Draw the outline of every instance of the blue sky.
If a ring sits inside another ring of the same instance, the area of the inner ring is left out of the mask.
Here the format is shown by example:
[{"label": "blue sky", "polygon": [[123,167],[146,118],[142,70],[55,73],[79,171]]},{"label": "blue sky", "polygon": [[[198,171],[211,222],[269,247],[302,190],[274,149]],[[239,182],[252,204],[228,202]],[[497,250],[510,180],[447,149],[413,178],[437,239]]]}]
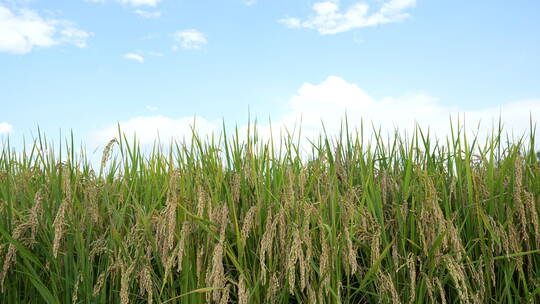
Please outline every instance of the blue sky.
[{"label": "blue sky", "polygon": [[98,146],[111,137],[116,122],[123,124],[126,130],[145,134],[144,140],[151,141],[157,132],[166,137],[182,134],[195,115],[204,133],[218,130],[222,118],[229,124],[245,125],[249,113],[265,123],[270,116],[277,126],[290,126],[302,116],[303,126],[314,135],[318,132],[321,119],[336,129],[345,110],[351,120],[368,119],[384,126],[410,126],[414,121],[439,129],[447,125],[448,116],[460,114],[471,120],[489,121],[501,114],[507,126],[520,131],[527,127],[530,113],[536,121],[540,112],[540,1],[520,1],[326,0],[260,0],[256,1],[234,0],[101,0],[44,1],[40,0],[0,0],[0,134],[16,139],[34,133],[38,125],[49,135],[74,130],[80,140]]}]

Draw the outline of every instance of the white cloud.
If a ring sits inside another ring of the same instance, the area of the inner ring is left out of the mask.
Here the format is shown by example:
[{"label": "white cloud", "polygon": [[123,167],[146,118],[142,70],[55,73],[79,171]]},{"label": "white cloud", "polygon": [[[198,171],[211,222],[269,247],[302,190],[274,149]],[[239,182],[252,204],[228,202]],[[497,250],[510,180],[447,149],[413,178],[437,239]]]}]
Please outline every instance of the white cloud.
[{"label": "white cloud", "polygon": [[86,41],[92,34],[92,33],[81,30],[72,22],[63,20],[47,19],[42,18],[37,12],[27,9],[22,9],[16,12],[0,4],[0,52],[4,52],[18,54],[23,54],[31,52],[36,47],[49,47],[65,43],[74,45],[80,48],[86,47]]},{"label": "white cloud", "polygon": [[[187,117],[175,119],[159,115],[157,116],[136,117],[125,121],[118,122],[122,131],[129,138],[136,134],[137,138],[142,145],[151,145],[159,138],[161,142],[167,142],[173,139],[180,141],[186,140],[188,143],[192,135],[192,127],[195,126],[199,136],[208,135],[219,130],[220,126],[220,122],[212,122],[200,117]],[[117,124],[113,124],[97,131],[93,135],[94,144],[102,145],[118,135]]]},{"label": "white cloud", "polygon": [[148,104],[145,108],[150,111],[155,111],[159,109],[157,106],[149,105]]},{"label": "white cloud", "polygon": [[6,122],[0,122],[0,135],[4,134],[8,134],[12,132],[13,130],[13,126],[10,124]]},{"label": "white cloud", "polygon": [[[173,36],[175,41],[180,44],[180,47],[187,49],[198,49],[209,42],[207,40],[205,34],[195,29],[189,29],[185,30],[176,32]],[[174,45],[172,50],[177,50],[179,46]]]},{"label": "white cloud", "polygon": [[244,0],[244,5],[248,6],[252,6],[256,4],[257,4],[258,1],[256,0],[246,0],[245,2]]},{"label": "white cloud", "polygon": [[[528,132],[530,114],[536,122],[540,116],[540,99],[535,99],[511,102],[499,106],[471,109],[447,106],[440,103],[438,99],[425,93],[417,93],[394,97],[375,98],[356,85],[336,76],[331,76],[318,84],[304,83],[286,103],[284,113],[279,117],[272,117],[272,124],[258,124],[259,138],[269,139],[271,130],[275,139],[286,129],[290,131],[297,130],[301,121],[302,138],[314,139],[323,131],[322,124],[329,135],[338,135],[346,113],[351,131],[359,127],[362,120],[366,129],[366,134],[369,138],[372,125],[391,135],[397,127],[399,131],[411,132],[417,124],[424,130],[429,128],[432,134],[441,139],[450,134],[450,116],[454,121],[459,117],[462,123],[465,118],[468,134],[475,132],[479,121],[481,122],[480,135],[491,129],[493,123],[497,123],[500,116],[506,131],[519,136]],[[174,138],[190,137],[193,117],[185,117],[177,119],[164,116],[150,116],[130,119],[120,123],[122,129],[129,134],[136,133],[142,144],[152,144],[157,137],[158,131],[162,141]],[[221,131],[221,123],[207,120],[201,117],[197,117],[196,129],[202,136]],[[116,125],[113,124],[95,133],[99,143],[104,144],[116,135]],[[246,133],[247,125],[239,128],[242,135]],[[306,140],[303,147],[307,147]]]},{"label": "white cloud", "polygon": [[346,11],[340,12],[340,4],[339,0],[329,0],[315,3],[312,7],[314,14],[305,20],[290,17],[277,20],[291,28],[304,28],[317,30],[321,34],[335,34],[345,32],[356,28],[369,27],[400,21],[408,17],[410,15],[405,11],[415,6],[417,0],[391,0],[382,4],[378,11],[370,14],[370,6],[364,2],[358,2],[349,7]]},{"label": "white cloud", "polygon": [[129,60],[133,60],[136,61],[140,63],[144,63],[144,58],[141,56],[137,54],[132,53],[128,53],[124,55],[124,59],[125,58]]},{"label": "white cloud", "polygon": [[[512,131],[516,134],[524,134],[529,128],[529,120],[530,114],[535,119],[540,118],[540,99],[511,102],[500,106],[478,109],[467,109],[442,105],[436,98],[425,93],[418,93],[395,97],[388,97],[377,99],[371,96],[355,84],[335,76],[330,76],[319,84],[304,83],[295,95],[288,100],[286,113],[271,125],[274,131],[284,127],[291,130],[297,125],[301,118],[302,134],[310,138],[317,136],[322,131],[321,122],[324,122],[325,128],[329,134],[337,134],[340,129],[342,120],[346,113],[350,127],[359,126],[361,118],[369,128],[372,124],[390,133],[397,127],[401,131],[412,131],[417,123],[422,128],[429,128],[441,138],[450,134],[450,117],[465,119],[470,133],[481,122],[484,130],[490,129],[492,122],[497,121],[500,115],[507,131]],[[261,126],[262,136],[270,134],[270,126]]]},{"label": "white cloud", "polygon": [[156,19],[160,17],[161,16],[161,12],[159,11],[147,11],[138,9],[134,11],[136,14],[142,18],[147,19]]}]

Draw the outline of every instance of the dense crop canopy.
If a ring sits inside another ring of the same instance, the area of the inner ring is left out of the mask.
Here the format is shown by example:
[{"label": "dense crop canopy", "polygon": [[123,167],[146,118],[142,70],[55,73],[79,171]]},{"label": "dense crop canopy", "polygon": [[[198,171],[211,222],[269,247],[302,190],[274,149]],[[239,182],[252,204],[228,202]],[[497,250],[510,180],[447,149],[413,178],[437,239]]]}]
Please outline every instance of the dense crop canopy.
[{"label": "dense crop canopy", "polygon": [[322,136],[301,147],[294,138],[287,137],[279,144],[262,141],[252,129],[245,138],[226,135],[201,139],[195,134],[188,144],[174,143],[164,150],[158,145],[148,154],[121,133],[104,150],[102,163],[93,166],[82,154],[77,155],[72,141],[56,150],[39,135],[31,148],[21,153],[5,145],[0,158],[0,303],[403,303],[540,303],[540,165],[535,151],[534,132],[514,140],[507,140],[500,128],[487,141],[467,137],[461,128],[445,140],[437,140],[418,129],[407,137],[396,134],[387,142],[376,132],[370,144],[362,132],[349,132],[347,128],[337,137]]}]

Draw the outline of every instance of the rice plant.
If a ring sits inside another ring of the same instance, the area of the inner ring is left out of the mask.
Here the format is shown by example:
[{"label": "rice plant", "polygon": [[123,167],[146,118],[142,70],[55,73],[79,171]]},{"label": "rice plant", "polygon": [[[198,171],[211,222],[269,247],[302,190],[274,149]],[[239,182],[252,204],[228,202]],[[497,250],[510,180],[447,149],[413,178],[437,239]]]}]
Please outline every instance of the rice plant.
[{"label": "rice plant", "polygon": [[521,138],[508,138],[500,126],[486,140],[468,137],[462,128],[455,128],[446,139],[435,138],[419,128],[407,136],[397,132],[385,140],[379,131],[349,130],[345,123],[340,135],[311,138],[308,145],[300,144],[300,136],[285,136],[277,140],[262,140],[253,124],[245,137],[226,133],[202,138],[195,131],[188,142],[173,142],[165,147],[158,143],[147,153],[135,140],[120,133],[105,147],[101,163],[95,164],[73,144],[73,137],[55,147],[41,132],[30,147],[18,152],[6,141],[0,155],[0,303],[413,303],[540,303],[540,164],[535,149],[535,127]]}]

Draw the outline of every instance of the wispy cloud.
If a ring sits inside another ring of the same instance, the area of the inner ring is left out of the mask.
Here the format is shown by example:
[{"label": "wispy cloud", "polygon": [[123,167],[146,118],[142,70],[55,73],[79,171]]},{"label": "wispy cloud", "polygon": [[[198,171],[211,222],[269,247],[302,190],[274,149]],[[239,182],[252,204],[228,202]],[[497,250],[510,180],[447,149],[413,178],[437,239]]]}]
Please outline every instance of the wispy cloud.
[{"label": "wispy cloud", "polygon": [[124,58],[130,60],[136,61],[140,63],[144,63],[144,58],[140,55],[133,53],[128,53],[124,55]]},{"label": "wispy cloud", "polygon": [[[155,7],[162,0],[116,0],[114,1],[118,2],[136,7],[142,6],[146,6]],[[97,3],[103,3],[107,1],[105,0],[87,0],[85,1]]]},{"label": "wispy cloud", "polygon": [[329,0],[315,3],[312,7],[314,14],[303,20],[299,18],[289,17],[278,20],[281,23],[291,28],[303,28],[315,30],[324,35],[342,33],[356,28],[371,27],[389,23],[398,22],[410,16],[406,11],[415,6],[417,0],[391,0],[383,3],[378,10],[370,14],[370,6],[365,2],[358,2],[349,7],[348,9],[342,12],[340,8],[340,0]]},{"label": "wispy cloud", "polygon": [[149,11],[137,9],[137,10],[134,11],[135,13],[136,14],[142,18],[147,19],[156,19],[160,17],[161,16],[161,12],[159,11]]},{"label": "wispy cloud", "polygon": [[141,37],[140,39],[143,40],[152,40],[158,38],[160,35],[157,33],[150,33],[146,34],[147,35]]},{"label": "wispy cloud", "polygon": [[173,36],[176,43],[178,43],[173,46],[173,50],[177,50],[179,46],[185,49],[200,49],[204,45],[208,43],[207,39],[205,34],[195,29],[189,29],[185,30],[176,32]]},{"label": "wispy cloud", "polygon": [[149,6],[154,7],[162,0],[115,0],[118,2],[125,3],[123,4],[128,4],[134,6]]},{"label": "wispy cloud", "polygon": [[156,57],[163,57],[164,55],[163,53],[154,51],[150,51],[149,50],[148,55]]},{"label": "wispy cloud", "polygon": [[147,105],[145,108],[150,111],[157,111],[159,108],[156,106],[151,105]]},{"label": "wispy cloud", "polygon": [[244,5],[248,6],[252,6],[256,4],[257,4],[258,0],[245,0],[244,3]]},{"label": "wispy cloud", "polygon": [[4,52],[18,54],[25,54],[31,52],[34,48],[40,47],[44,48],[62,44],[71,44],[83,49],[87,45],[87,39],[93,35],[92,33],[79,29],[76,24],[70,21],[53,19],[47,19],[40,16],[36,11],[28,9],[13,10],[0,4],[0,52]]},{"label": "wispy cloud", "polygon": [[4,134],[8,134],[12,132],[13,130],[13,126],[10,124],[6,122],[0,122],[0,135]]},{"label": "wispy cloud", "polygon": [[70,43],[80,48],[84,48],[87,47],[87,40],[94,34],[79,29],[74,26],[70,26],[65,28],[61,30],[61,41],[63,42]]}]

